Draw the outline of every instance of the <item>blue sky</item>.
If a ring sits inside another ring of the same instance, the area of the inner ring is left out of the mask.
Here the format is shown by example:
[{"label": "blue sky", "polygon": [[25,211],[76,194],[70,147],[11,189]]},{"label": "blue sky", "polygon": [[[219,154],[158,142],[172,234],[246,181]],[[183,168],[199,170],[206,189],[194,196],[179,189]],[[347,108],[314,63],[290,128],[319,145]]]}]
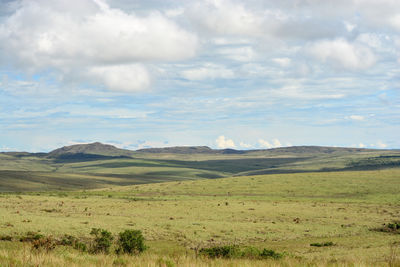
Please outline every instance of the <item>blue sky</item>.
[{"label": "blue sky", "polygon": [[380,148],[400,148],[400,3],[396,0],[290,0],[275,1],[250,0],[246,1],[224,0],[177,1],[173,0],[130,1],[126,0],[33,0],[11,1],[0,1],[0,151],[47,151],[66,145],[99,141],[130,149],[183,145],[207,145],[214,148],[254,149],[296,145],[344,146]]}]

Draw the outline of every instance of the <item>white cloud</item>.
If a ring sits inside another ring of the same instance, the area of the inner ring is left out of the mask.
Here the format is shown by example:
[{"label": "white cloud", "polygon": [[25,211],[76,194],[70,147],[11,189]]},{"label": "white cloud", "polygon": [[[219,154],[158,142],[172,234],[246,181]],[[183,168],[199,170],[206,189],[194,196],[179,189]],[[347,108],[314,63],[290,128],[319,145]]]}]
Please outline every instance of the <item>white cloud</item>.
[{"label": "white cloud", "polygon": [[[109,67],[113,73],[103,79],[107,87],[116,86],[112,90],[132,91],[131,88],[144,88],[148,81],[148,74],[143,67],[131,67],[137,62],[158,62],[184,60],[192,57],[196,54],[197,44],[197,36],[181,28],[171,20],[158,12],[153,12],[147,16],[140,16],[117,9],[110,8],[106,3],[100,0],[85,0],[79,1],[79,5],[64,1],[34,0],[23,0],[20,6],[13,15],[5,19],[0,26],[0,50],[1,62],[7,62],[8,65],[12,64],[22,70],[37,73],[50,70],[60,73],[64,79],[69,79],[83,72],[87,69],[92,69],[92,74],[102,71],[98,69]],[[118,84],[113,80],[117,75],[128,83],[133,81],[124,74],[128,68],[136,79],[140,73],[146,75],[129,88],[120,85],[125,82],[121,80]],[[119,66],[128,65],[124,70]]]},{"label": "white cloud", "polygon": [[229,79],[234,77],[234,73],[232,70],[225,67],[221,65],[211,64],[213,63],[208,63],[206,64],[205,64],[201,67],[189,69],[182,71],[182,76],[187,79],[190,80],[197,80],[214,79],[218,79],[220,78],[225,79]]},{"label": "white cloud", "polygon": [[92,78],[93,83],[97,83],[105,85],[107,89],[108,88],[112,90],[124,92],[142,91],[148,88],[150,84],[150,76],[146,68],[141,65],[137,64],[131,65],[124,65],[102,66],[98,66],[90,68],[87,73],[88,77]]},{"label": "white cloud", "polygon": [[387,144],[384,143],[380,140],[379,140],[376,145],[378,148],[382,148],[383,149],[387,147]]},{"label": "white cloud", "polygon": [[209,32],[225,35],[231,35],[258,36],[262,34],[264,21],[264,17],[246,8],[243,4],[234,2],[229,0],[206,0],[204,1],[200,1],[193,5],[189,12],[189,17],[199,26]]},{"label": "white cloud", "polygon": [[235,148],[234,140],[225,138],[225,136],[221,135],[216,139],[216,143],[218,147],[219,148],[223,149],[228,148]]},{"label": "white cloud", "polygon": [[256,54],[252,47],[248,46],[244,46],[246,47],[225,48],[218,49],[217,52],[227,58],[237,61],[247,62],[253,60],[256,56]]},{"label": "white cloud", "polygon": [[381,49],[383,45],[379,35],[372,33],[363,33],[359,35],[358,34],[356,41],[372,48],[379,49]]},{"label": "white cloud", "polygon": [[345,27],[348,32],[352,32],[357,26],[356,24],[353,24],[349,22],[345,21],[345,23],[344,21]]},{"label": "white cloud", "polygon": [[397,14],[389,18],[389,22],[392,26],[398,30],[400,30],[400,14]]},{"label": "white cloud", "polygon": [[275,138],[274,140],[273,138],[273,146],[276,147],[281,147],[282,145],[279,140]]},{"label": "white cloud", "polygon": [[151,148],[156,148],[169,147],[168,142],[150,141],[142,141],[137,144],[138,145],[129,144],[129,147],[135,147],[136,149]]},{"label": "white cloud", "polygon": [[273,148],[273,145],[268,142],[268,141],[261,139],[258,140],[258,141],[261,147],[266,148]]},{"label": "white cloud", "polygon": [[364,148],[367,146],[365,144],[361,143],[359,143],[358,147],[360,148]]},{"label": "white cloud", "polygon": [[251,148],[252,146],[252,145],[242,142],[240,142],[240,147],[245,148]]},{"label": "white cloud", "polygon": [[344,39],[340,38],[333,40],[327,40],[319,41],[315,43],[308,47],[308,52],[312,55],[317,59],[324,63],[329,63],[333,65],[336,69],[361,70],[366,69],[374,65],[376,61],[376,57],[371,50],[367,47],[361,44],[357,43],[350,43]]},{"label": "white cloud", "polygon": [[[275,137],[272,141],[272,142],[267,141],[263,139],[259,139],[258,141],[260,146],[263,148],[273,148],[282,147],[282,145],[280,141],[276,138]],[[290,142],[289,144],[291,145]]]},{"label": "white cloud", "polygon": [[166,16],[169,17],[176,17],[182,15],[184,12],[184,8],[180,7],[177,8],[169,9],[165,11]]},{"label": "white cloud", "polygon": [[348,119],[357,121],[361,121],[365,120],[365,117],[360,115],[351,115],[345,118]]},{"label": "white cloud", "polygon": [[282,58],[274,58],[273,61],[274,62],[282,67],[288,67],[291,63],[291,59],[286,57]]}]

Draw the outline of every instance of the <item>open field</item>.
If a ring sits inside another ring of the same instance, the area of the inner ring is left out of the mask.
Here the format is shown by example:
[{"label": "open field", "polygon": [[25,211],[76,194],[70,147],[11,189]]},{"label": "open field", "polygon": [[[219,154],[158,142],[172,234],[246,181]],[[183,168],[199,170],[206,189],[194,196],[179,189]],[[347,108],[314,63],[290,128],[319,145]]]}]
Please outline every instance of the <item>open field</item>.
[{"label": "open field", "polygon": [[[139,266],[195,266],[262,266],[269,265],[302,266],[306,265],[397,266],[400,262],[399,234],[373,231],[385,224],[400,220],[400,169],[392,168],[387,170],[279,174],[210,179],[127,186],[113,186],[102,189],[82,191],[15,193],[4,193],[0,195],[0,235],[18,237],[29,231],[60,237],[65,234],[88,238],[91,228],[104,228],[115,234],[126,229],[137,229],[142,230],[150,248],[142,256],[93,255],[61,246],[48,253],[31,251],[30,244],[15,241],[0,241],[0,264],[7,266],[33,264],[82,266],[87,265],[111,265],[115,264]],[[206,247],[223,244],[233,244],[271,249],[278,252],[286,252],[286,256],[279,260],[222,259],[213,260],[201,257],[196,258],[193,248]],[[331,242],[334,246],[314,247],[309,244]]]}]

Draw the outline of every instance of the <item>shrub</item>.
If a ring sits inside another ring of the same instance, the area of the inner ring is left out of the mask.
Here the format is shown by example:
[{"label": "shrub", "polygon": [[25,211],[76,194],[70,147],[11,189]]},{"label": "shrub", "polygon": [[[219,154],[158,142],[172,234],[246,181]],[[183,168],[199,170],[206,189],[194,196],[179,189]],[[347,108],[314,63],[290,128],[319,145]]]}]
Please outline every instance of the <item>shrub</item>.
[{"label": "shrub", "polygon": [[28,232],[27,232],[25,236],[20,237],[19,241],[22,242],[31,242],[35,240],[38,240],[44,237],[43,235],[36,232],[32,232],[30,231]]},{"label": "shrub", "polygon": [[399,222],[395,222],[393,223],[389,223],[387,226],[388,228],[394,231],[399,230],[400,228],[400,224]]},{"label": "shrub", "polygon": [[86,252],[87,250],[87,245],[79,240],[79,239],[71,235],[65,235],[61,240],[59,243],[60,245],[69,246],[73,247],[73,248],[83,252]]},{"label": "shrub", "polygon": [[240,257],[240,248],[234,245],[227,245],[225,246],[217,246],[208,248],[204,248],[200,249],[199,253],[208,257],[213,258],[229,258]]},{"label": "shrub", "polygon": [[400,234],[400,222],[396,221],[391,223],[385,224],[384,223],[382,227],[371,229],[373,230],[381,232],[386,232],[396,234]]},{"label": "shrub", "polygon": [[259,258],[261,253],[262,253],[259,249],[251,246],[244,248],[241,253],[241,257],[253,259],[255,259]]},{"label": "shrub", "polygon": [[32,241],[32,248],[35,249],[40,250],[38,249],[43,249],[47,252],[56,248],[56,243],[52,236],[47,236],[49,237],[43,237]]},{"label": "shrub", "polygon": [[264,258],[268,258],[279,259],[283,257],[284,255],[284,253],[279,253],[272,250],[269,250],[264,248],[262,252],[260,254],[261,257]]},{"label": "shrub", "polygon": [[333,246],[334,244],[333,242],[329,241],[330,242],[318,243],[311,243],[310,246],[320,247]]},{"label": "shrub", "polygon": [[1,235],[0,237],[0,241],[12,241],[13,237],[12,239],[12,236],[6,235]]},{"label": "shrub", "polygon": [[272,250],[266,249],[261,250],[255,247],[248,246],[241,250],[238,246],[232,245],[228,245],[226,246],[218,246],[207,248],[203,248],[198,252],[202,255],[212,258],[238,258],[261,259],[267,259],[265,258],[279,259],[283,257],[285,253],[279,253]]},{"label": "shrub", "polygon": [[144,238],[140,230],[125,230],[124,232],[120,232],[119,234],[118,243],[118,247],[116,251],[119,255],[119,253],[138,254],[143,252],[147,248],[144,243]]},{"label": "shrub", "polygon": [[90,234],[95,236],[94,240],[91,247],[91,251],[89,252],[96,253],[109,253],[110,248],[112,244],[113,237],[111,233],[111,232],[108,231],[104,229],[96,228],[92,228],[92,230]]}]

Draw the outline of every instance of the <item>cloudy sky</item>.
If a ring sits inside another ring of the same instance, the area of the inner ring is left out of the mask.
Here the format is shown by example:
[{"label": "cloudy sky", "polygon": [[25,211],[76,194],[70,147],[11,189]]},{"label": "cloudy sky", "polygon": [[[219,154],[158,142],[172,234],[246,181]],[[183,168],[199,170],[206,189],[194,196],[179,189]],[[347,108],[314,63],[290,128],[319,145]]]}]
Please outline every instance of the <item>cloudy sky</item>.
[{"label": "cloudy sky", "polygon": [[214,148],[250,149],[297,145],[345,146],[400,149],[400,2],[395,0],[186,0],[0,0],[0,151],[22,150],[31,151],[47,151],[64,145],[98,141],[132,149],[180,145],[207,145]]}]

